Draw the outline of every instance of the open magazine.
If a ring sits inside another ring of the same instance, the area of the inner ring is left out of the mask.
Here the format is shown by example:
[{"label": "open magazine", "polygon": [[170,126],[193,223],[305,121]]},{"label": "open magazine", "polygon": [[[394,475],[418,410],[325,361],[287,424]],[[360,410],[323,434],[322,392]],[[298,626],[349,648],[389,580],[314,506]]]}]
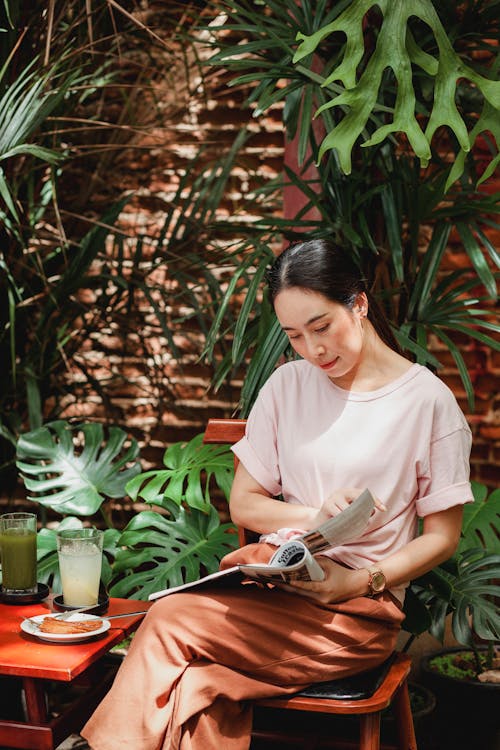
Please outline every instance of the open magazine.
[{"label": "open magazine", "polygon": [[369,490],[365,489],[348,507],[313,530],[303,534],[281,545],[273,555],[267,564],[241,564],[206,576],[198,580],[153,593],[147,599],[152,600],[177,592],[219,583],[226,585],[238,582],[246,578],[268,583],[287,583],[299,580],[306,581],[319,581],[324,579],[324,572],[313,556],[330,548],[344,544],[359,538],[367,525],[374,507],[374,499]]}]

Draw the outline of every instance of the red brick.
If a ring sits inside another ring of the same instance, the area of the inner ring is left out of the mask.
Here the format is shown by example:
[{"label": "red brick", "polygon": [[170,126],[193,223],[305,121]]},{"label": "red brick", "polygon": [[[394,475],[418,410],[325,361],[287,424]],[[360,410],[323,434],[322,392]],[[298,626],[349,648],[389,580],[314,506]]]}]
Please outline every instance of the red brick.
[{"label": "red brick", "polygon": [[500,465],[485,464],[474,467],[477,478],[477,481],[485,484],[493,490],[500,487]]},{"label": "red brick", "polygon": [[498,373],[500,376],[500,351],[495,350],[491,350],[491,361],[492,369]]},{"label": "red brick", "polygon": [[477,441],[472,443],[471,458],[471,462],[475,464],[487,462],[491,460],[491,445],[487,443]]},{"label": "red brick", "polygon": [[456,395],[460,395],[464,393],[465,389],[461,378],[458,373],[447,373],[441,374],[440,372],[439,376],[445,383]]},{"label": "red brick", "polygon": [[[469,371],[478,368],[486,369],[487,366],[488,352],[475,349],[473,350],[461,350],[461,354]],[[445,370],[450,369],[456,372],[456,363],[451,353],[448,349],[439,350],[438,358]],[[439,374],[441,375],[441,370]]]},{"label": "red brick", "polygon": [[500,441],[500,423],[499,425],[483,426],[480,429],[480,434],[484,439],[488,439],[494,441]]}]

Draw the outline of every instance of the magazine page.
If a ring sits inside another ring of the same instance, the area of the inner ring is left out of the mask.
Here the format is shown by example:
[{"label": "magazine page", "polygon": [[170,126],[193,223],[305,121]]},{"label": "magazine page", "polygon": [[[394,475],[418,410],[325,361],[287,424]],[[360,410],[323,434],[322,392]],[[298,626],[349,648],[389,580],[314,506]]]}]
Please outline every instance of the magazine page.
[{"label": "magazine page", "polygon": [[197,580],[189,582],[153,593],[148,596],[148,600],[152,601],[165,596],[194,588],[198,588],[210,585],[210,586],[221,584],[225,587],[239,584],[245,577],[241,571],[239,566],[234,566],[225,570],[215,572]]},{"label": "magazine page", "polygon": [[367,488],[339,514],[329,519],[317,528],[299,537],[313,554],[333,547],[342,545],[359,538],[365,529],[375,506],[374,498],[369,490]]}]

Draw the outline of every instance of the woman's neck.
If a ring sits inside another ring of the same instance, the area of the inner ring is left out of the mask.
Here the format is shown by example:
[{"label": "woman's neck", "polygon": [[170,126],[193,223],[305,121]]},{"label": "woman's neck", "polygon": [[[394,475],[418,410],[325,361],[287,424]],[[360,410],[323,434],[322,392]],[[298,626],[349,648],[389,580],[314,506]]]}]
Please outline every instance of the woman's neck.
[{"label": "woman's neck", "polygon": [[332,382],[339,387],[349,391],[366,392],[377,390],[400,377],[410,369],[413,363],[396,352],[383,342],[369,321],[365,321],[365,339],[359,360],[356,366],[344,375],[338,378],[331,378]]}]

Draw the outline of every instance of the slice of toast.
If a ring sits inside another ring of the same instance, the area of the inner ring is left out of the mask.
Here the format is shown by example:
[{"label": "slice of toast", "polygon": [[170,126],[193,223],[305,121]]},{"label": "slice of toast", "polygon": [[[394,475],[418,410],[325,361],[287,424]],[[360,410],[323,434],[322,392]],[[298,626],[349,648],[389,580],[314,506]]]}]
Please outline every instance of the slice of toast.
[{"label": "slice of toast", "polygon": [[39,624],[39,629],[43,632],[55,634],[70,634],[91,632],[101,628],[103,623],[101,619],[94,620],[70,621],[59,620],[53,617],[47,616]]}]

